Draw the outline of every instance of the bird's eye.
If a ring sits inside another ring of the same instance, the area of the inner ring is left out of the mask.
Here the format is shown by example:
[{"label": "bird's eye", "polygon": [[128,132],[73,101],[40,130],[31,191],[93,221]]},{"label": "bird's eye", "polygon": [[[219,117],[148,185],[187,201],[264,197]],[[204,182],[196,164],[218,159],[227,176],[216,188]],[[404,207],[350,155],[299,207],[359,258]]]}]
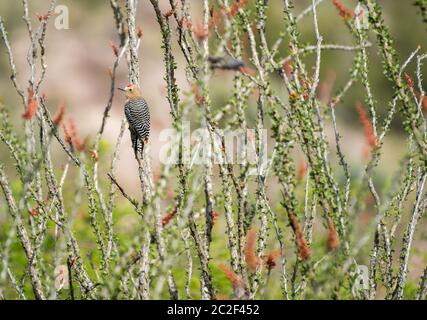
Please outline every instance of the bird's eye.
[{"label": "bird's eye", "polygon": [[130,88],[129,91],[132,91],[134,89]]}]

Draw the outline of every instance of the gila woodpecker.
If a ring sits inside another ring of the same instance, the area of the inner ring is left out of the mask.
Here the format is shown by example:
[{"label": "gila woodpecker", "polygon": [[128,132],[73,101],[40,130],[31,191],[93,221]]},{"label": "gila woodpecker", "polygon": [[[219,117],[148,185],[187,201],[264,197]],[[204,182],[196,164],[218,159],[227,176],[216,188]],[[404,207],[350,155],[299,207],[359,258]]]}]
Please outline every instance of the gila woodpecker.
[{"label": "gila woodpecker", "polygon": [[129,125],[129,129],[131,137],[132,145],[135,154],[135,158],[139,161],[143,158],[144,145],[148,142],[150,127],[150,115],[148,105],[143,97],[140,88],[134,84],[130,84],[123,89],[118,88],[125,93],[127,100],[124,107],[124,111]]}]

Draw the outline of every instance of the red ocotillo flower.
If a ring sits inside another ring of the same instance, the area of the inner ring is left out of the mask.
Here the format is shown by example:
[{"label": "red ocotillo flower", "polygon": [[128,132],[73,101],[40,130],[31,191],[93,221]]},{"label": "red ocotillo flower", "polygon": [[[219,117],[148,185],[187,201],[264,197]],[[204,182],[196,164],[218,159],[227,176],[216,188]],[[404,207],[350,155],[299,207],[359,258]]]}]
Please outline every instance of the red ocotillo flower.
[{"label": "red ocotillo flower", "polygon": [[219,263],[219,268],[223,271],[225,275],[232,285],[233,287],[233,289],[245,288],[245,284],[241,277],[236,274],[235,272],[225,265],[221,263],[220,265]]},{"label": "red ocotillo flower", "polygon": [[199,21],[198,21],[194,26],[192,22],[185,18],[184,18],[180,21],[179,25],[191,31],[199,42],[202,41],[208,37],[209,31],[209,25],[205,26],[203,22]]},{"label": "red ocotillo flower", "polygon": [[74,120],[73,119],[69,119],[69,129],[72,141],[72,143],[77,150],[79,151],[83,151],[85,147],[86,141],[83,141],[83,142],[79,139],[76,125]]},{"label": "red ocotillo flower", "polygon": [[77,128],[74,120],[73,119],[69,119],[68,121],[71,137],[74,138],[77,136]]},{"label": "red ocotillo flower", "polygon": [[141,27],[138,27],[137,33],[137,37],[140,38],[144,37],[143,36],[143,31]]},{"label": "red ocotillo flower", "polygon": [[328,221],[328,228],[327,243],[327,247],[329,251],[333,251],[339,248],[340,244],[337,232],[334,225],[333,221],[330,218]]},{"label": "red ocotillo flower", "polygon": [[259,266],[261,261],[257,254],[256,250],[256,246],[257,234],[256,230],[253,226],[247,233],[246,239],[245,252],[245,260],[248,268],[251,272],[255,272]]},{"label": "red ocotillo flower", "polygon": [[53,118],[53,121],[56,126],[60,125],[62,123],[65,113],[65,104],[63,101],[59,106],[58,110],[57,111]]},{"label": "red ocotillo flower", "polygon": [[277,251],[270,251],[265,258],[265,263],[267,267],[268,271],[270,271],[276,267],[277,263],[276,261],[277,259],[280,255],[281,254],[279,250],[275,250]]},{"label": "red ocotillo flower", "polygon": [[40,22],[44,20],[48,20],[46,19],[48,18],[43,15],[41,15],[37,13],[35,13],[35,14],[37,18]]},{"label": "red ocotillo flower", "polygon": [[347,8],[338,0],[333,0],[333,4],[336,8],[338,10],[339,14],[344,20],[348,20],[353,18],[356,15],[351,10]]},{"label": "red ocotillo flower", "polygon": [[408,73],[404,73],[405,79],[409,87],[412,89],[414,88],[414,82],[412,78]]},{"label": "red ocotillo flower", "polygon": [[228,13],[227,14],[228,18],[233,18],[236,14],[237,16],[238,11],[242,8],[247,4],[247,0],[239,0],[235,2],[231,5]]},{"label": "red ocotillo flower", "polygon": [[297,173],[298,179],[302,179],[306,175],[308,167],[307,163],[303,160],[301,160],[299,164],[298,171],[298,175]]},{"label": "red ocotillo flower", "polygon": [[98,154],[96,150],[91,150],[90,153],[92,158],[96,163],[99,159],[99,158]]},{"label": "red ocotillo flower", "polygon": [[40,22],[42,21],[46,21],[52,16],[56,15],[56,13],[55,12],[52,12],[48,13],[44,15],[43,15],[36,13],[35,14],[37,18]]},{"label": "red ocotillo flower", "polygon": [[285,61],[282,66],[283,71],[286,75],[288,78],[292,75],[294,71],[293,72],[293,68],[290,61],[288,60],[289,61]]},{"label": "red ocotillo flower", "polygon": [[167,215],[163,217],[162,221],[162,225],[165,226],[166,226],[175,215],[177,212],[177,207],[175,206]]},{"label": "red ocotillo flower", "polygon": [[78,134],[77,129],[75,123],[73,119],[69,119],[68,122],[68,127],[64,124],[62,124],[65,140],[67,143],[75,147],[77,151],[83,151],[85,147],[87,140],[86,138],[83,142],[78,138]]},{"label": "red ocotillo flower", "polygon": [[406,73],[404,74],[406,82],[408,85],[410,89],[415,95],[418,101],[419,100],[421,99],[421,104],[424,110],[427,111],[427,98],[426,96],[422,96],[421,98],[421,94],[419,91],[415,90],[414,91],[415,85],[415,84],[413,80],[409,74]]},{"label": "red ocotillo flower", "polygon": [[195,98],[196,102],[199,106],[204,104],[205,100],[198,87],[197,84],[193,83],[191,86],[191,89],[195,96]]},{"label": "red ocotillo flower", "polygon": [[30,209],[29,210],[29,214],[34,218],[38,216],[39,215],[38,208],[34,207]]},{"label": "red ocotillo flower", "polygon": [[190,29],[193,33],[198,41],[202,41],[207,38],[209,33],[209,29],[207,25],[206,27],[201,21],[198,21],[195,26],[191,26],[191,29]]},{"label": "red ocotillo flower", "polygon": [[219,218],[219,213],[216,211],[212,211],[212,224],[214,225],[217,221]]},{"label": "red ocotillo flower", "polygon": [[119,49],[116,44],[115,44],[111,41],[110,40],[109,44],[112,49],[115,56],[118,57],[119,53]]},{"label": "red ocotillo flower", "polygon": [[[219,27],[220,19],[221,21],[221,14],[214,10],[213,5],[210,9],[210,16],[211,18],[209,24],[209,28],[216,27],[214,26]],[[222,29],[218,30],[220,31],[220,32],[224,30]]]},{"label": "red ocotillo flower", "polygon": [[291,226],[295,234],[295,238],[298,251],[298,255],[299,255],[301,259],[306,260],[311,256],[311,251],[305,239],[303,234],[301,225],[298,219],[295,214],[291,213],[288,215],[290,220]]},{"label": "red ocotillo flower", "polygon": [[302,234],[297,237],[297,243],[299,256],[304,260],[308,260],[310,258],[311,254],[311,250],[308,245],[306,240],[305,239],[302,235]]},{"label": "red ocotillo flower", "polygon": [[70,145],[72,145],[72,138],[66,126],[64,125],[66,124],[62,124],[63,131],[64,133],[65,141]]},{"label": "red ocotillo flower", "polygon": [[163,15],[165,16],[163,17],[168,18],[172,16],[174,12],[172,8]]},{"label": "red ocotillo flower", "polygon": [[192,24],[188,19],[184,18],[179,22],[179,27],[184,27],[191,31],[199,42],[203,41],[207,38],[209,34],[209,30],[210,30],[215,26],[217,25],[220,18],[219,15],[211,11],[211,18],[207,26],[201,21],[197,21],[195,25]]},{"label": "red ocotillo flower", "polygon": [[307,84],[306,80],[302,77],[300,77],[300,82],[302,86],[303,90],[303,94],[302,95],[304,99],[304,100],[308,100],[309,98],[308,84]]},{"label": "red ocotillo flower", "polygon": [[181,28],[185,28],[189,30],[191,30],[191,27],[192,25],[190,21],[184,17],[182,17],[178,22],[178,27]]},{"label": "red ocotillo flower", "polygon": [[34,98],[34,93],[32,89],[30,88],[28,88],[28,93],[27,104],[25,112],[22,114],[22,118],[23,118],[26,120],[31,120],[34,116],[36,114],[37,108],[37,102]]},{"label": "red ocotillo flower", "polygon": [[359,115],[360,122],[361,122],[364,128],[364,133],[367,145],[367,147],[371,148],[376,146],[377,144],[377,138],[374,133],[373,126],[369,118],[368,114],[360,102],[356,102],[356,108]]}]

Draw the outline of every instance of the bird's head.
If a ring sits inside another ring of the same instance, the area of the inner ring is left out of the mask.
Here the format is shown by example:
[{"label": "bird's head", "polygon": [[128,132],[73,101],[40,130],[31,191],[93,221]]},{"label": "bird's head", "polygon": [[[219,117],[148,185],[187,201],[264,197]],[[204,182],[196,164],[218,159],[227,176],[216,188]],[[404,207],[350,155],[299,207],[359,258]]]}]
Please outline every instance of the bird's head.
[{"label": "bird's head", "polygon": [[133,84],[129,84],[124,88],[117,88],[122,91],[123,91],[127,98],[132,100],[133,99],[143,98],[142,97],[142,93],[140,89],[137,85]]}]

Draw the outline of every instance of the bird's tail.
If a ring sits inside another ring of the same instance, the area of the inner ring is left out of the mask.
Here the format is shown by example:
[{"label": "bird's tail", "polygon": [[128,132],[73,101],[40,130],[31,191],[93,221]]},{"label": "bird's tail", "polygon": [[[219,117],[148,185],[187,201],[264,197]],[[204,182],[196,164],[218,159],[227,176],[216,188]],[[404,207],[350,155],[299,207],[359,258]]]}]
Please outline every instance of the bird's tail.
[{"label": "bird's tail", "polygon": [[145,146],[148,142],[148,138],[144,138],[146,139],[138,139],[137,142],[135,150],[135,155],[138,160],[142,160],[144,157],[144,148]]},{"label": "bird's tail", "polygon": [[136,147],[135,154],[136,158],[142,160],[144,156],[144,145],[145,145],[144,141],[142,141],[138,139]]}]

